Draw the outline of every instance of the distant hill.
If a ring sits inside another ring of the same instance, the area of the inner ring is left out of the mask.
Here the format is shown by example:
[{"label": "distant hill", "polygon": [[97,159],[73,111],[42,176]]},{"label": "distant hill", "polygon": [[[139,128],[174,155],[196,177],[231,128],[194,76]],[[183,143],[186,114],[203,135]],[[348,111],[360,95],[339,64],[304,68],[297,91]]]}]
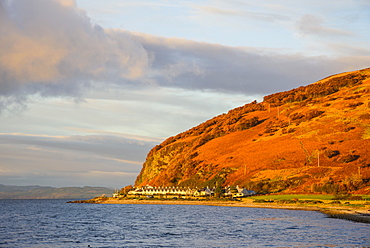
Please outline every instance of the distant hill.
[{"label": "distant hill", "polygon": [[324,193],[347,192],[370,193],[370,68],[362,70],[343,73],[328,77],[310,85],[266,96],[261,103],[253,102],[215,117],[185,132],[169,138],[151,150],[136,181],[135,186],[147,185],[158,186],[182,186],[197,187],[223,185],[238,185],[262,193],[282,192],[287,193]]},{"label": "distant hill", "polygon": [[103,195],[104,194],[108,196],[112,195],[113,191],[112,189],[101,187],[91,187],[87,186],[83,187],[66,187],[58,188],[33,185],[31,186],[14,186],[4,185],[0,184],[0,199],[80,199],[91,198]]}]

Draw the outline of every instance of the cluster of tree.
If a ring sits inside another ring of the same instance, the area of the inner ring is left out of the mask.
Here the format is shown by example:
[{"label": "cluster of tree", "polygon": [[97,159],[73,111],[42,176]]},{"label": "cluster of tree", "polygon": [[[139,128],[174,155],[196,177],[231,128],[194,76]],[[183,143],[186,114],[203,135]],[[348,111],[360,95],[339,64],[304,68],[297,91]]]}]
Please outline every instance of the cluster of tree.
[{"label": "cluster of tree", "polygon": [[203,187],[215,188],[215,187],[223,185],[225,181],[227,176],[232,172],[233,172],[233,169],[229,168],[224,168],[217,172],[215,172],[215,167],[214,165],[210,165],[208,166],[204,166],[201,168],[197,168],[197,173],[192,176],[188,179],[180,183],[179,186],[184,187],[188,187],[193,188],[198,187],[202,188]]},{"label": "cluster of tree", "polygon": [[296,113],[292,114],[289,116],[292,122],[293,121],[294,121],[298,123],[311,120],[312,119],[316,117],[320,116],[325,113],[325,111],[321,111],[319,110],[313,109],[304,114],[302,113]]},{"label": "cluster of tree", "polygon": [[294,188],[298,187],[307,181],[308,177],[309,176],[298,176],[300,177],[295,177],[284,180],[269,180],[253,181],[249,181],[243,184],[243,186],[247,188],[249,190],[253,190],[258,193],[276,193],[281,192],[285,190]]},{"label": "cluster of tree", "polygon": [[332,158],[340,154],[341,153],[337,150],[326,149],[324,152],[324,156],[330,159],[331,158]]},{"label": "cluster of tree", "polygon": [[285,128],[289,126],[289,123],[284,121],[270,121],[267,125],[265,129],[264,133],[273,133],[277,131],[281,128]]},{"label": "cluster of tree", "polygon": [[320,193],[335,194],[344,193],[354,191],[359,189],[367,183],[362,179],[360,175],[356,174],[350,175],[352,176],[347,177],[342,181],[336,182],[331,178],[328,179],[325,183],[317,184],[312,184],[311,189],[312,192]]},{"label": "cluster of tree", "polygon": [[360,158],[360,155],[350,154],[346,154],[348,155],[344,155],[339,158],[338,161],[342,163],[349,163],[354,161]]},{"label": "cluster of tree", "polygon": [[127,196],[128,192],[134,189],[132,185],[128,185],[124,187],[119,191],[119,194],[122,196]]},{"label": "cluster of tree", "polygon": [[[316,117],[318,117],[324,114],[325,112],[326,111],[322,111],[314,109],[304,113],[297,112],[292,114],[289,113],[288,116],[289,117],[291,122],[298,124],[302,122],[308,121]],[[267,125],[264,132],[265,133],[270,134],[268,133],[273,133],[277,131],[282,128],[283,129],[283,133],[291,133],[295,131],[295,129],[294,128],[286,129],[290,124],[289,122],[281,120],[271,120]]]},{"label": "cluster of tree", "polygon": [[282,105],[286,103],[299,102],[329,95],[339,91],[342,87],[351,87],[360,84],[367,77],[359,72],[354,73],[345,75],[346,76],[340,76],[329,79],[320,83],[311,84],[307,86],[302,86],[298,88],[288,91],[272,94],[264,97],[264,101],[269,103],[274,106],[278,106]]},{"label": "cluster of tree", "polygon": [[363,199],[362,196],[351,196],[353,195],[347,192],[340,192],[335,194],[334,195],[334,196],[332,200],[361,200]]}]

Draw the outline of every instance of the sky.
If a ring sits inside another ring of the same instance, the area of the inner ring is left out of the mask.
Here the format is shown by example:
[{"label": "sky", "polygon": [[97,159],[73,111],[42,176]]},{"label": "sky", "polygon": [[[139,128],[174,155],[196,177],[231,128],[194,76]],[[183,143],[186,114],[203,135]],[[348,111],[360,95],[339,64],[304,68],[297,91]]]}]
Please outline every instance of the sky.
[{"label": "sky", "polygon": [[0,184],[13,185],[36,185],[60,187],[75,186],[101,186],[117,188],[133,184],[150,149],[167,138],[189,129],[215,116],[255,100],[262,101],[263,96],[309,84],[333,74],[370,67],[370,2],[366,0],[266,0],[262,1],[242,0],[134,0],[0,0]]}]

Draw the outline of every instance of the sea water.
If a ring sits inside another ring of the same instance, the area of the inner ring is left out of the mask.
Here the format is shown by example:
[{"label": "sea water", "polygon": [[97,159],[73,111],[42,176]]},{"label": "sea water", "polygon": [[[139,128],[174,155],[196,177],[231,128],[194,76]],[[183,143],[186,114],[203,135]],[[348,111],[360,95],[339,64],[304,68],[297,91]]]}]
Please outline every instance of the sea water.
[{"label": "sea water", "polygon": [[370,225],[343,220],[330,218],[320,212],[272,209],[192,205],[129,205],[91,204],[71,204],[64,200],[0,200],[0,247],[171,247],[363,247],[370,246]]}]

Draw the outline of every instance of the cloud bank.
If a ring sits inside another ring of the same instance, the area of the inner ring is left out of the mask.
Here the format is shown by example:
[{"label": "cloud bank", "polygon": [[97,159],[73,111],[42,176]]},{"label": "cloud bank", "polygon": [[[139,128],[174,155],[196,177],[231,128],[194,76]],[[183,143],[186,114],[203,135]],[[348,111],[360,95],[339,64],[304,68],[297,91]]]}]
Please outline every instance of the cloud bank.
[{"label": "cloud bank", "polygon": [[140,77],[148,62],[147,55],[141,45],[122,35],[120,39],[113,39],[98,25],[93,25],[85,13],[70,2],[62,1],[38,0],[34,1],[20,0],[13,1],[2,1],[0,7],[0,18],[2,38],[0,45],[1,53],[0,61],[1,65],[0,73],[1,79],[1,95],[8,95],[23,91],[27,93],[39,93],[43,95],[54,95],[73,94],[92,80],[107,80],[115,77],[128,79]]},{"label": "cloud bank", "polygon": [[67,150],[84,153],[90,153],[96,156],[100,156],[118,160],[133,164],[140,164],[144,161],[142,150],[148,151],[157,144],[157,142],[149,141],[140,141],[136,139],[131,139],[122,137],[97,135],[73,136],[68,137],[64,136],[33,135],[19,133],[7,134],[0,133],[1,141],[0,139],[0,144],[12,144],[27,145],[37,147],[62,150]]},{"label": "cloud bank", "polygon": [[[216,44],[196,42],[182,39],[158,37],[114,29],[107,30],[92,22],[84,11],[76,6],[75,1],[47,0],[9,0],[0,2],[0,29],[2,36],[0,43],[0,106],[2,110],[14,102],[24,102],[30,95],[51,96],[83,97],[85,89],[107,87],[113,84],[123,87],[141,87],[149,85],[197,90],[207,90],[223,92],[235,92],[247,95],[258,94],[266,94],[313,82],[328,75],[342,71],[365,67],[364,61],[351,58],[344,60],[340,58],[309,57],[299,54],[288,55],[240,47],[228,47]],[[298,25],[305,32],[325,32],[338,33],[338,30],[325,30],[320,20],[312,16],[305,16]],[[312,25],[305,25],[311,18],[315,21]]]},{"label": "cloud bank", "polygon": [[101,185],[113,187],[133,182],[140,170],[142,163],[145,159],[145,155],[157,142],[143,140],[134,139],[109,135],[60,136],[40,135],[35,135],[20,133],[0,133],[0,155],[1,159],[0,174],[0,179],[3,183],[10,184],[23,184],[25,179],[30,183],[46,185],[56,185],[60,186],[67,185]]}]

